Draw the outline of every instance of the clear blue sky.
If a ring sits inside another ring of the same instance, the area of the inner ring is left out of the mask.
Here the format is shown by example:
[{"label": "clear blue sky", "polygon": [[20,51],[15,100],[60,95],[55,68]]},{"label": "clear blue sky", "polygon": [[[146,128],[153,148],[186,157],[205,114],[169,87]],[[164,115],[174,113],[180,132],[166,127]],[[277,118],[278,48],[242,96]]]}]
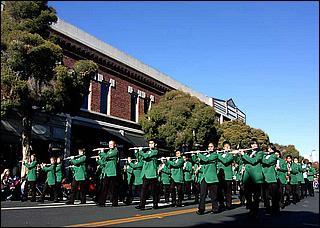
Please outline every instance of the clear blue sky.
[{"label": "clear blue sky", "polygon": [[56,9],[58,17],[78,27],[103,41],[153,67],[197,91],[209,96],[221,99],[233,99],[235,103],[247,116],[247,124],[255,128],[260,128],[268,134],[271,142],[286,145],[293,143],[303,156],[307,156],[314,149],[313,157],[318,159],[319,153],[319,2],[169,2],[103,2],[87,1],[77,2],[48,2]]}]

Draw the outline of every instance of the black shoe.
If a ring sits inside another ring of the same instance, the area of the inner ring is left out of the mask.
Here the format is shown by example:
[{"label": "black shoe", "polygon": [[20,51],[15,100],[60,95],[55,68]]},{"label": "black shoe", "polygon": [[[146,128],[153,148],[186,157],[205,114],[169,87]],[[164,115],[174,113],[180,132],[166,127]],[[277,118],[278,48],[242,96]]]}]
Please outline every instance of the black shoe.
[{"label": "black shoe", "polygon": [[116,204],[112,204],[112,207],[118,207],[120,205]]},{"label": "black shoe", "polygon": [[57,200],[54,200],[54,203],[59,203],[61,201]]},{"label": "black shoe", "polygon": [[31,199],[30,202],[36,202],[36,199]]},{"label": "black shoe", "polygon": [[213,214],[218,214],[220,212],[217,210],[211,210],[210,213]]},{"label": "black shoe", "polygon": [[139,205],[135,207],[136,209],[145,210],[145,207],[142,207]]},{"label": "black shoe", "polygon": [[186,205],[181,204],[177,204],[177,207],[184,207]]},{"label": "black shoe", "polygon": [[199,215],[204,215],[204,211],[200,210],[199,210],[195,213]]},{"label": "black shoe", "polygon": [[158,209],[160,207],[157,205],[153,205],[153,209]]},{"label": "black shoe", "polygon": [[106,207],[105,203],[98,203],[97,206],[102,207]]},{"label": "black shoe", "polygon": [[86,202],[80,202],[80,204],[86,204]]},{"label": "black shoe", "polygon": [[68,201],[64,204],[69,205],[73,205],[74,203],[75,202]]},{"label": "black shoe", "polygon": [[177,205],[174,203],[173,203],[169,206],[174,207]]},{"label": "black shoe", "polygon": [[36,202],[44,203],[44,200],[40,199]]}]

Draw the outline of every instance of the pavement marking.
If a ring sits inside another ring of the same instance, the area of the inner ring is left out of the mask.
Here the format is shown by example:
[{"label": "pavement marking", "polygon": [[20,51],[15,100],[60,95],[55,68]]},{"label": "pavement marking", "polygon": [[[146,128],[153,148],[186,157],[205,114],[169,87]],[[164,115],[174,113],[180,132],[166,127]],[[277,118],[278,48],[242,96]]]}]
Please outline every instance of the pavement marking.
[{"label": "pavement marking", "polygon": [[[102,226],[106,226],[119,224],[133,222],[151,219],[161,219],[166,217],[184,214],[196,212],[199,208],[189,208],[191,209],[176,210],[174,211],[161,213],[153,214],[146,215],[136,214],[131,217],[115,219],[102,221],[96,222],[92,222],[79,224],[75,224],[66,226],[64,227],[85,227]],[[212,207],[210,203],[207,207],[206,205],[206,210],[211,209]],[[233,205],[240,204],[240,200],[239,202],[234,202]]]},{"label": "pavement marking", "polygon": [[158,218],[159,219],[164,218],[170,216],[178,215],[195,212],[199,209],[195,208],[190,208],[192,209],[187,209],[174,211],[161,213],[147,215],[143,215],[138,217],[137,216],[125,218],[118,219],[108,220],[97,222],[93,222],[80,224],[76,224],[67,226],[65,227],[83,227],[102,226],[106,226],[132,222]]},{"label": "pavement marking", "polygon": [[307,223],[303,223],[303,225],[310,226],[315,226],[319,227],[319,224],[313,224]]},{"label": "pavement marking", "polygon": [[1,211],[8,210],[14,210],[31,209],[38,209],[51,208],[68,207],[75,207],[88,206],[92,206],[97,204],[91,204],[87,203],[89,204],[82,204],[66,205],[67,204],[61,205],[49,205],[47,206],[43,205],[39,206],[23,207],[15,207],[5,208],[1,208]]}]

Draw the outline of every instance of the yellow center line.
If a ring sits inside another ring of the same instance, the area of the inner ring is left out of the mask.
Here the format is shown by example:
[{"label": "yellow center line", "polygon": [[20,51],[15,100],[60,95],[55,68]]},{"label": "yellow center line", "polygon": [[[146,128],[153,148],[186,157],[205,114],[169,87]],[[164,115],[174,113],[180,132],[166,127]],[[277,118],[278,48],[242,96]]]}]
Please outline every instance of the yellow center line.
[{"label": "yellow center line", "polygon": [[[139,216],[135,215],[134,217],[122,218],[118,219],[108,220],[97,222],[91,222],[87,223],[77,224],[66,226],[67,227],[85,227],[102,226],[106,226],[119,224],[132,222],[158,218],[160,219],[166,217],[183,214],[195,212],[199,209],[196,208],[191,208],[189,209],[179,210],[154,214],[145,215]],[[206,207],[206,210],[211,209],[211,205]],[[235,203],[233,204],[239,204],[237,203],[239,202]]]}]

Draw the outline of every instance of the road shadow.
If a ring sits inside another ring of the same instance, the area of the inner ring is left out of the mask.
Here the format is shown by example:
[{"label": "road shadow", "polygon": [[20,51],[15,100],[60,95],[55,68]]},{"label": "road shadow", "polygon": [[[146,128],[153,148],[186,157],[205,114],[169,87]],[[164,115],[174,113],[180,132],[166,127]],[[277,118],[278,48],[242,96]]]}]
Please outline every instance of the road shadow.
[{"label": "road shadow", "polygon": [[[249,217],[247,212],[242,213],[235,215],[230,216],[224,215],[233,219],[230,221],[214,222],[210,223],[206,222],[197,224],[189,227],[221,227],[225,228],[234,227],[256,228],[263,227],[319,227],[320,225],[319,218],[319,214],[317,213],[301,211],[282,211],[277,215],[271,216],[273,215],[266,215],[264,207],[259,209],[259,214],[258,218],[254,220]],[[214,215],[209,214],[205,216],[212,216],[212,220],[214,221]]]}]

